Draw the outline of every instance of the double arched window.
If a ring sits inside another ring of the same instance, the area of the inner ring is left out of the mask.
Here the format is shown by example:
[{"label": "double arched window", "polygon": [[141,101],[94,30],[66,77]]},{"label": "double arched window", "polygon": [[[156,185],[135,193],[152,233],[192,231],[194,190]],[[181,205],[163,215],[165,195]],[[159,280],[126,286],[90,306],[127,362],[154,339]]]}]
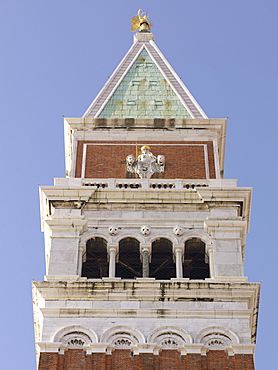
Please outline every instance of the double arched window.
[{"label": "double arched window", "polygon": [[[88,278],[119,277],[123,279],[131,279],[143,277],[147,277],[154,278],[158,280],[168,280],[175,277],[202,280],[210,277],[209,260],[206,250],[206,244],[200,239],[195,237],[190,239],[185,242],[183,251],[175,254],[172,242],[166,238],[159,238],[152,242],[151,249],[146,249],[142,252],[140,248],[140,243],[137,239],[130,237],[126,237],[119,242],[116,258],[110,258],[107,249],[107,243],[105,239],[99,237],[95,237],[87,241],[86,246],[86,252],[83,257],[82,272],[82,276]],[[114,266],[108,265],[113,262]],[[113,275],[110,274],[113,270]]]}]

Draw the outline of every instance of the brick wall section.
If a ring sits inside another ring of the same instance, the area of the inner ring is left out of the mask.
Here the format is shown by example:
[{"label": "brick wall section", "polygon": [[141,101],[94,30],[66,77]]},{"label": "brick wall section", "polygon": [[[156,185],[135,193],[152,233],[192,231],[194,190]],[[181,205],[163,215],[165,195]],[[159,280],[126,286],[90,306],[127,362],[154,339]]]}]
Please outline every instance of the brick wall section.
[{"label": "brick wall section", "polygon": [[104,353],[95,353],[86,357],[86,370],[105,370],[107,369],[106,364],[106,359],[107,361],[110,356],[108,356]]},{"label": "brick wall section", "polygon": [[252,355],[236,354],[234,360],[235,365],[234,369],[237,370],[253,370],[254,368],[254,364],[253,357]]},{"label": "brick wall section", "polygon": [[81,349],[72,349],[67,351],[66,351],[64,355],[64,369],[69,370],[74,370],[85,369],[85,352]]},{"label": "brick wall section", "polygon": [[59,370],[61,369],[58,369],[59,355],[58,353],[44,352],[40,354],[40,357],[39,370],[57,370],[55,369]]},{"label": "brick wall section", "polygon": [[[158,178],[173,179],[177,178],[192,179],[206,179],[204,149],[203,145],[207,145],[209,168],[209,178],[216,179],[214,159],[213,142],[209,141],[200,141],[198,142],[149,142],[147,143],[151,148],[152,153],[156,156],[160,154],[165,155],[165,172],[160,174],[154,174],[151,178]],[[83,151],[83,143],[96,145],[87,145],[85,178],[127,178],[126,167],[126,159],[127,155],[132,154],[136,157],[136,145],[137,147],[137,156],[141,153],[140,148],[147,142],[122,142],[118,141],[104,142],[99,142],[79,141],[77,147],[76,170],[75,177],[80,178],[81,174]],[[106,144],[116,144],[114,145],[104,145]],[[158,145],[160,144],[168,144],[166,145]]]},{"label": "brick wall section", "polygon": [[229,369],[229,357],[225,351],[220,351],[214,350],[216,351],[209,351],[207,354],[207,370],[216,370]]},{"label": "brick wall section", "polygon": [[179,352],[175,350],[162,350],[159,355],[145,354],[134,355],[127,349],[118,349],[112,352],[112,355],[107,355],[104,353],[94,353],[91,355],[86,355],[82,349],[72,349],[67,351],[62,355],[55,353],[49,353],[43,352],[40,356],[39,370],[254,370],[254,366],[253,355],[244,354],[242,355],[237,354],[229,357],[225,351],[209,351],[205,357],[198,354],[188,354],[182,357]]},{"label": "brick wall section", "polygon": [[64,368],[64,356],[59,355],[58,358],[58,370],[63,370]]},{"label": "brick wall section", "polygon": [[207,370],[206,368],[204,369],[202,367],[202,356],[199,354],[188,354],[188,355],[184,357],[186,357],[186,367],[182,370]]},{"label": "brick wall section", "polygon": [[160,365],[159,370],[172,370],[187,369],[186,364],[186,356],[181,356],[179,352],[175,350],[162,350],[159,355],[159,363]]},{"label": "brick wall section", "polygon": [[131,352],[127,349],[118,349],[113,352],[111,356],[111,369],[114,370],[121,370],[125,369],[134,370],[139,370],[139,368],[137,364],[138,356],[132,356]]}]

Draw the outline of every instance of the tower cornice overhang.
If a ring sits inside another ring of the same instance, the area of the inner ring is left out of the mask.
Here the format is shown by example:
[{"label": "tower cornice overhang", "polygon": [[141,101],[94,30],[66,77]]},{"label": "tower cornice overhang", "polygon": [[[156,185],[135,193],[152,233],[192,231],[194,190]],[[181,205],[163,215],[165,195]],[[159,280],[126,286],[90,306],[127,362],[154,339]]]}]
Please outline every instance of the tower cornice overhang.
[{"label": "tower cornice overhang", "polygon": [[[72,212],[71,217],[83,219],[81,215],[81,210],[85,207],[90,208],[90,205],[109,204],[151,204],[163,206],[170,205],[204,205],[209,209],[212,207],[223,207],[232,205],[238,207],[241,220],[246,222],[246,230],[249,230],[250,215],[252,188],[212,188],[208,187],[191,189],[152,189],[148,188],[124,189],[115,187],[113,188],[98,188],[95,186],[44,186],[40,188],[41,216],[42,228],[43,230],[45,221],[53,218],[53,208],[68,208],[76,211],[74,216]],[[146,181],[137,179],[138,184],[147,182]],[[116,180],[112,183],[116,186]],[[224,184],[226,180],[222,180]],[[82,183],[81,179],[78,180]]]},{"label": "tower cornice overhang", "polygon": [[[85,296],[87,301],[119,301],[160,302],[163,293],[164,317],[195,318],[202,313],[202,318],[220,317],[246,319],[250,320],[252,343],[256,343],[256,333],[258,310],[260,287],[260,283],[236,282],[225,282],[199,281],[191,281],[180,279],[177,283],[175,280],[144,282],[139,279],[132,280],[108,281],[104,279],[94,279],[86,280],[80,278],[80,282],[63,282],[55,281],[33,282],[34,296],[34,305],[40,310],[44,317],[97,317],[110,317],[115,314],[115,310],[108,309],[101,312],[97,309],[89,309],[82,306],[82,300]],[[157,309],[153,303],[153,309],[145,309],[141,308],[133,309],[135,316],[152,317],[157,316]],[[128,317],[131,313],[130,309],[118,309],[116,314],[122,317]],[[239,306],[234,306],[234,310],[222,308],[225,301],[228,305],[232,302],[237,302]],[[198,312],[194,309],[196,300],[204,303],[199,305]],[[36,301],[36,297],[41,297],[45,300],[42,306],[40,300]],[[62,303],[53,307],[50,303],[54,301]],[[172,309],[173,302],[177,303],[176,310]],[[81,304],[80,308],[75,305],[79,300]],[[66,308],[63,302],[67,302]],[[210,304],[214,307],[212,311]]]}]

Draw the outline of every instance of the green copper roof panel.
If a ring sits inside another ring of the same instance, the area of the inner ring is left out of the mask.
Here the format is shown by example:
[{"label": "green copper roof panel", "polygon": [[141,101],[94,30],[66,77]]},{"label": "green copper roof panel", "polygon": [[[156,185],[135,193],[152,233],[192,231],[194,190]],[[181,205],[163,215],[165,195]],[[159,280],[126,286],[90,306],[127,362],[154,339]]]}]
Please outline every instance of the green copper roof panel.
[{"label": "green copper roof panel", "polygon": [[183,105],[174,91],[164,77],[145,49],[143,49],[123,79],[98,116],[100,118],[192,118]]}]

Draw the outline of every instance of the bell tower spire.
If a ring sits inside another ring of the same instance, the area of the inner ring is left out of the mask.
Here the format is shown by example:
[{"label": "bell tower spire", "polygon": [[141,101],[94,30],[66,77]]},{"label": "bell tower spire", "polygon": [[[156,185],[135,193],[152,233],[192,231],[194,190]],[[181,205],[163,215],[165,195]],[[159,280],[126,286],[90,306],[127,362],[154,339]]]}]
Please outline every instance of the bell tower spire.
[{"label": "bell tower spire", "polygon": [[45,238],[46,273],[45,281],[33,282],[34,315],[38,370],[64,370],[157,369],[204,370],[217,368],[254,370],[253,358],[256,338],[259,290],[259,284],[249,282],[244,273],[245,241],[249,228],[252,188],[238,187],[236,179],[223,179],[226,130],[226,119],[209,119],[155,44],[148,16],[139,9],[137,16],[132,18],[132,31],[140,30],[134,35],[134,43],[99,93],[81,118],[65,118],[65,143],[66,177],[54,179],[54,186],[40,186],[41,212],[41,223]]}]

